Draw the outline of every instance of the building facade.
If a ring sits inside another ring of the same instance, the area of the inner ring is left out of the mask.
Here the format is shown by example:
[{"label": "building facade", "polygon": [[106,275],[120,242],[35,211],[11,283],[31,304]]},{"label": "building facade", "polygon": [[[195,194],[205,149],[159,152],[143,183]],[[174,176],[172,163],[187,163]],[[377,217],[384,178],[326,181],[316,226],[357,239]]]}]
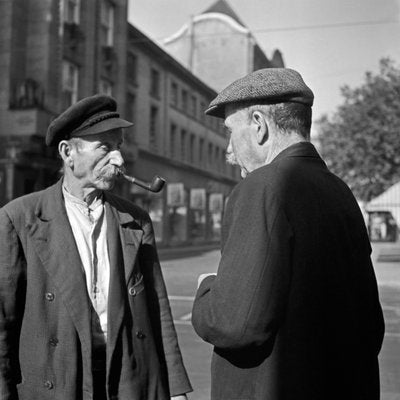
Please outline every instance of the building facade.
[{"label": "building facade", "polygon": [[59,178],[58,172],[60,165],[54,150],[47,148],[44,143],[45,134],[50,121],[63,110],[81,98],[99,92],[112,94],[124,108],[125,102],[126,70],[127,0],[1,0],[0,5],[0,30],[2,39],[0,45],[0,71],[2,78],[0,82],[0,139],[2,143],[0,150],[0,206],[16,197],[45,187]]},{"label": "building facade", "polygon": [[194,74],[217,91],[221,90],[233,81],[249,73],[261,68],[280,67],[284,66],[282,55],[279,50],[274,50],[271,60],[267,57],[256,41],[252,33],[243,23],[225,0],[218,0],[201,14],[195,16],[178,31],[163,41],[164,48]]},{"label": "building facade", "polygon": [[16,197],[45,188],[60,178],[60,163],[55,150],[46,147],[44,141],[47,128],[54,117],[81,98],[98,93],[108,94],[116,98],[121,116],[134,122],[134,126],[128,130],[123,150],[128,174],[149,181],[156,173],[166,179],[167,185],[161,193],[154,194],[121,180],[116,187],[116,192],[146,208],[152,217],[159,246],[167,246],[218,241],[223,210],[226,198],[239,178],[239,169],[225,164],[226,135],[220,121],[203,115],[205,108],[216,95],[214,91],[133,26],[127,24],[127,0],[1,0],[0,15],[2,39],[0,45],[0,71],[2,78],[0,85],[0,165],[0,207]]},{"label": "building facade", "polygon": [[130,24],[128,37],[127,76],[127,117],[134,122],[128,139],[137,151],[134,162],[127,166],[129,172],[145,180],[151,180],[154,175],[160,175],[167,180],[166,190],[157,195],[136,186],[130,187],[130,197],[150,212],[155,228],[157,240],[160,244],[168,246],[184,243],[201,243],[219,240],[221,219],[225,201],[231,190],[239,179],[239,171],[237,167],[227,165],[225,161],[225,151],[227,144],[227,137],[221,121],[205,115],[204,111],[211,100],[216,96],[216,92],[206,85],[137,29]]}]

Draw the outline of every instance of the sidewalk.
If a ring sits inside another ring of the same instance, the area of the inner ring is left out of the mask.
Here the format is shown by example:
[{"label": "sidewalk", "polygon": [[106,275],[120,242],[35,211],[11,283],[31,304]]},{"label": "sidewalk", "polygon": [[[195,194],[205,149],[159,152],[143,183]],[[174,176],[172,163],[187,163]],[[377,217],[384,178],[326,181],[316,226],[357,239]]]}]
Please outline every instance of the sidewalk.
[{"label": "sidewalk", "polygon": [[389,243],[381,242],[376,242],[372,244],[376,257],[376,262],[400,262],[400,242],[387,242]]},{"label": "sidewalk", "polygon": [[394,243],[372,242],[372,259],[379,287],[379,293],[385,320],[385,336],[382,348],[379,357],[380,362],[381,384],[381,400],[400,400],[400,242]]},{"label": "sidewalk", "polygon": [[158,253],[160,261],[164,261],[189,257],[198,256],[210,251],[220,249],[220,245],[219,241],[214,243],[200,244],[195,244],[183,246],[170,247],[162,248],[158,248]]},{"label": "sidewalk", "polygon": [[400,242],[393,243],[373,242],[372,244],[372,253],[371,258],[373,262],[375,272],[379,286],[393,287],[400,290]]}]

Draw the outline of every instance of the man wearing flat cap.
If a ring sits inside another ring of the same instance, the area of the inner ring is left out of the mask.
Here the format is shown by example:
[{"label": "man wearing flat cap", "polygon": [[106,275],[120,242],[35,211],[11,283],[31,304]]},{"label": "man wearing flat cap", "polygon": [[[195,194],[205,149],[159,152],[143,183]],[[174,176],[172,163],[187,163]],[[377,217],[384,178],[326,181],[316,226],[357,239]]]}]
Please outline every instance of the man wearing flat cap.
[{"label": "man wearing flat cap", "polygon": [[51,123],[46,136],[47,146],[56,146],[63,161],[64,176],[59,182],[45,190],[18,198],[0,209],[0,399],[5,400],[155,400],[184,399],[191,388],[182,360],[155,245],[152,223],[147,213],[126,200],[109,193],[124,162],[120,150],[123,140],[123,129],[132,125],[118,116],[115,99],[104,95],[96,95],[84,99],[73,105]]},{"label": "man wearing flat cap", "polygon": [[296,71],[283,68],[270,68],[256,71],[232,83],[212,101],[206,113],[224,119],[229,135],[227,162],[239,165],[243,179],[233,190],[227,203],[222,229],[221,257],[217,274],[200,278],[192,314],[192,323],[199,336],[213,345],[211,400],[379,400],[379,380],[378,357],[384,334],[384,325],[375,276],[370,257],[371,248],[361,212],[349,188],[337,177],[330,172],[310,141],[311,113],[313,93]]}]

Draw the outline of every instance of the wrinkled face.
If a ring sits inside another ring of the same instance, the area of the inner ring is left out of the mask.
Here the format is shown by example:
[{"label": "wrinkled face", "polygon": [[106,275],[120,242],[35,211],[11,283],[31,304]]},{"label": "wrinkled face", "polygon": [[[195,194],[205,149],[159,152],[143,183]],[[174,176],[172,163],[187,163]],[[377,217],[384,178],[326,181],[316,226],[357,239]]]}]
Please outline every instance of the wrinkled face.
[{"label": "wrinkled face", "polygon": [[226,112],[225,125],[229,134],[229,145],[228,143],[226,158],[228,163],[240,166],[242,178],[245,178],[251,171],[255,169],[254,161],[256,153],[255,141],[253,127],[246,111],[242,109],[235,108],[231,106],[226,106]]},{"label": "wrinkled face", "polygon": [[120,150],[123,140],[122,128],[118,128],[104,133],[84,137],[76,139],[71,151],[71,156],[73,161],[72,172],[75,178],[79,181],[79,185],[83,188],[90,188],[104,190],[109,190],[113,188],[115,180],[118,175],[118,169],[124,166],[124,162]]}]

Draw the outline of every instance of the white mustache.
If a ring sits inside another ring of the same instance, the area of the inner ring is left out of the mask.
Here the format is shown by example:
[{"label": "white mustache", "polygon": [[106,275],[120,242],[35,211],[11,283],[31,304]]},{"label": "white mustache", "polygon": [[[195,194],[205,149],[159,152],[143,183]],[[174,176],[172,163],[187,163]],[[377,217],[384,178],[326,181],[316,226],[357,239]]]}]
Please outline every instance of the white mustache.
[{"label": "white mustache", "polygon": [[239,164],[237,162],[237,160],[235,156],[234,153],[226,153],[226,162],[231,165],[235,165]]},{"label": "white mustache", "polygon": [[119,169],[116,167],[108,167],[105,169],[100,171],[102,172],[99,174],[99,178],[106,179],[111,179],[119,175]]}]

